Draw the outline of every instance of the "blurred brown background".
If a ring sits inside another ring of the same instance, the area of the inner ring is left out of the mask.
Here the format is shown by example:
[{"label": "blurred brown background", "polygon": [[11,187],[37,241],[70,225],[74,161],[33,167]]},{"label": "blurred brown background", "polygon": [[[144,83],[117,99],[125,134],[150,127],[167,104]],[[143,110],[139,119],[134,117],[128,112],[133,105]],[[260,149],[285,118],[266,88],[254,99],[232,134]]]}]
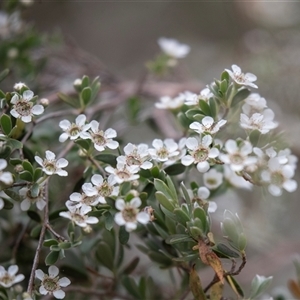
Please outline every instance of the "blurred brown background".
[{"label": "blurred brown background", "polygon": [[[39,30],[49,32],[60,30],[65,37],[96,57],[113,73],[126,79],[136,79],[143,69],[145,62],[154,57],[159,50],[156,40],[161,36],[175,38],[191,46],[191,52],[182,63],[180,77],[187,81],[193,79],[208,84],[224,70],[234,63],[240,66],[244,72],[251,72],[257,75],[260,94],[267,99],[269,107],[273,109],[280,124],[278,131],[285,130],[287,139],[296,155],[300,155],[300,84],[300,4],[297,0],[292,2],[250,1],[50,1],[39,0],[25,12],[26,19],[34,22]],[[221,218],[224,208],[228,208],[234,212],[238,212],[243,221],[249,242],[249,263],[239,277],[242,283],[248,283],[256,273],[267,276],[274,275],[273,288],[286,285],[288,279],[296,276],[292,261],[295,255],[300,253],[300,204],[298,191],[292,194],[285,193],[281,198],[274,198],[269,195],[263,195],[258,188],[251,192],[228,193],[223,199],[218,199],[219,208],[216,219]],[[70,82],[82,74],[74,74],[69,74]],[[298,173],[296,179],[300,182]]]}]

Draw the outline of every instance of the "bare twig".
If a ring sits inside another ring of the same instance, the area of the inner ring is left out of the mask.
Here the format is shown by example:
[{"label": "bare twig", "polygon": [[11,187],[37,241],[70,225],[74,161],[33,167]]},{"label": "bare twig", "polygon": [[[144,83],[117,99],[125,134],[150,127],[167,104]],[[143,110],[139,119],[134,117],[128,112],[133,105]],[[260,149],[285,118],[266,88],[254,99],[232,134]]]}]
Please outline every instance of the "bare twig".
[{"label": "bare twig", "polygon": [[49,223],[49,221],[46,225],[46,227],[55,237],[57,239],[60,241],[67,241],[67,239],[66,239],[55,231]]}]

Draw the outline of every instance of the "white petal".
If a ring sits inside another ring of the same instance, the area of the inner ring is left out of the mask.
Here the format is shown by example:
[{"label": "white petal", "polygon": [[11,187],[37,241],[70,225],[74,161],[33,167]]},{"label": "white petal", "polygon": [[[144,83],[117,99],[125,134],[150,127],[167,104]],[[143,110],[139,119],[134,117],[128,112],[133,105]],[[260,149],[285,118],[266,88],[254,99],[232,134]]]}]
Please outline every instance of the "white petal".
[{"label": "white petal", "polygon": [[108,173],[115,174],[115,170],[116,171],[113,167],[110,166],[107,166],[105,169]]},{"label": "white petal", "polygon": [[98,218],[91,216],[87,218],[86,223],[89,224],[95,224],[99,222]]},{"label": "white petal", "polygon": [[125,225],[126,223],[126,222],[123,217],[121,212],[117,212],[119,213],[116,213],[114,219],[116,223],[120,226]]},{"label": "white petal", "polygon": [[18,269],[19,269],[17,265],[11,265],[10,267],[9,265],[8,272],[10,276],[14,276],[18,271]]},{"label": "white petal", "polygon": [[205,187],[200,187],[197,192],[198,197],[202,199],[207,199],[209,197],[210,193],[210,191]]},{"label": "white petal", "polygon": [[86,116],[84,114],[80,114],[75,120],[76,125],[78,125],[80,127],[84,125],[86,120]]},{"label": "white petal", "polygon": [[202,123],[206,128],[210,128],[213,124],[214,123],[214,119],[212,117],[208,116],[207,116],[202,119]]},{"label": "white petal", "polygon": [[209,201],[209,205],[208,210],[209,213],[214,213],[217,209],[217,203],[213,201]]},{"label": "white petal", "polygon": [[72,218],[70,212],[61,212],[58,214],[62,217],[72,220]]},{"label": "white petal", "polygon": [[125,208],[126,204],[125,206],[125,201],[122,199],[117,199],[115,205],[116,208],[121,211]]},{"label": "white petal", "polygon": [[36,205],[39,210],[43,210],[46,204],[47,203],[43,200],[41,199],[37,201],[36,204]]},{"label": "white petal", "polygon": [[129,143],[124,147],[124,151],[127,156],[129,154],[137,147],[131,143]]},{"label": "white petal", "polygon": [[25,199],[21,202],[20,207],[22,211],[25,211],[29,210],[30,206],[31,206],[31,202],[27,199]]},{"label": "white petal", "polygon": [[[68,172],[64,170],[59,169],[59,170],[56,171],[56,174],[60,176],[65,176],[63,177],[68,176]],[[47,175],[47,172],[46,173]]]},{"label": "white petal", "polygon": [[92,176],[91,181],[95,186],[101,186],[103,182],[103,177],[101,175],[97,174],[96,174]]},{"label": "white petal", "polygon": [[232,68],[233,72],[237,74],[241,74],[241,68],[238,66],[234,64],[233,63]]},{"label": "white petal", "polygon": [[129,232],[130,232],[136,229],[137,228],[137,224],[132,222],[127,222],[125,225],[126,231]]},{"label": "white petal", "polygon": [[13,117],[18,118],[20,117],[20,114],[14,109],[13,108],[10,112],[10,113]]},{"label": "white petal", "polygon": [[150,219],[149,214],[148,214],[145,212],[139,212],[136,217],[137,221],[141,223],[142,224],[146,224],[148,223]]},{"label": "white petal", "polygon": [[35,271],[35,277],[42,281],[45,275],[43,271],[40,269],[39,269]]},{"label": "white petal", "polygon": [[211,148],[208,155],[209,158],[216,158],[219,154],[219,150],[216,148]]},{"label": "white petal", "polygon": [[268,186],[268,189],[270,193],[274,196],[279,196],[283,193],[282,192],[281,188],[275,185],[272,184]]},{"label": "white petal", "polygon": [[43,285],[41,285],[39,289],[39,293],[43,295],[47,295],[48,293],[48,289],[47,291]]},{"label": "white petal", "polygon": [[98,132],[99,128],[99,122],[98,122],[94,120],[90,122],[91,128],[94,133]]},{"label": "white petal", "polygon": [[59,137],[59,142],[63,143],[64,142],[69,138],[69,135],[66,133],[62,133]]},{"label": "white petal", "polygon": [[35,161],[41,166],[43,166],[43,162],[42,158],[38,157],[40,156],[35,156]]},{"label": "white petal", "polygon": [[152,144],[155,149],[159,149],[163,147],[163,141],[159,139],[154,139],[152,143]]},{"label": "white petal", "polygon": [[202,140],[202,144],[207,147],[209,147],[211,145],[212,141],[212,137],[209,135],[207,135],[203,137]]},{"label": "white petal", "polygon": [[85,183],[82,185],[82,189],[85,194],[90,197],[93,196],[95,196],[98,192],[96,188],[90,183]]},{"label": "white petal", "polygon": [[28,123],[32,121],[32,116],[30,115],[26,116],[22,116],[21,119],[24,123]]},{"label": "white petal", "polygon": [[109,149],[117,149],[119,147],[119,143],[118,142],[113,140],[109,140],[106,145]]},{"label": "white petal", "polygon": [[20,281],[24,280],[25,276],[23,274],[19,274],[16,276],[15,277],[13,282],[15,283],[22,282]]},{"label": "white petal", "polygon": [[115,130],[111,128],[110,128],[106,130],[105,133],[105,137],[108,138],[114,138],[118,135],[117,134],[116,130]]},{"label": "white petal", "polygon": [[70,121],[66,120],[62,120],[61,122],[60,120],[59,127],[62,128],[64,130],[66,130],[70,128],[71,126],[71,125]]},{"label": "white petal", "polygon": [[53,296],[58,299],[63,299],[65,296],[65,292],[60,289],[61,290],[57,290],[53,292]]},{"label": "white petal", "polygon": [[236,141],[230,139],[226,141],[225,146],[227,152],[229,153],[233,153],[237,152],[238,148],[236,142]]},{"label": "white petal", "polygon": [[290,192],[294,192],[297,188],[297,182],[294,180],[288,180],[283,183],[283,187],[286,191]]},{"label": "white petal", "polygon": [[68,161],[64,158],[61,158],[57,160],[56,165],[58,168],[63,168],[67,166],[68,165]]},{"label": "white petal", "polygon": [[209,163],[206,161],[202,162],[199,162],[197,165],[197,170],[202,173],[204,173],[208,171],[210,167]]},{"label": "white petal", "polygon": [[140,198],[139,197],[135,197],[130,201],[130,205],[136,208],[140,207],[140,206],[142,203]]},{"label": "white petal", "polygon": [[202,133],[203,132],[202,125],[198,122],[194,122],[190,124],[189,128],[190,128],[195,131],[199,133]]},{"label": "white petal", "polygon": [[199,146],[199,142],[198,141],[196,138],[191,137],[187,139],[186,142],[186,147],[190,149],[190,150],[194,150]]},{"label": "white petal", "polygon": [[62,277],[64,278],[60,278],[58,282],[61,287],[65,287],[69,285],[70,285],[71,281],[66,277]]},{"label": "white petal", "polygon": [[43,113],[44,111],[44,107],[41,105],[34,105],[31,110],[31,112],[35,115],[39,115]]},{"label": "white petal", "polygon": [[184,166],[188,166],[190,165],[195,161],[193,157],[189,155],[187,155],[181,158],[181,162]]},{"label": "white petal", "polygon": [[169,151],[172,152],[177,150],[178,148],[178,144],[172,139],[166,139],[165,138],[164,143]]},{"label": "white petal", "polygon": [[143,169],[151,169],[153,165],[150,161],[145,161],[140,167]]},{"label": "white petal", "polygon": [[54,160],[55,159],[55,155],[52,151],[48,150],[46,152],[46,159],[49,160]]},{"label": "white petal", "polygon": [[4,159],[0,159],[0,170],[2,170],[6,168],[7,166],[7,161]]},{"label": "white petal", "polygon": [[1,180],[4,184],[8,185],[11,185],[13,182],[13,177],[11,173],[9,172],[3,172],[1,176],[0,177],[0,182]]},{"label": "white petal", "polygon": [[22,94],[24,100],[28,101],[33,98],[34,94],[32,91],[28,90],[27,90],[23,92],[23,96]]},{"label": "white petal", "polygon": [[52,278],[56,277],[59,273],[59,269],[55,266],[53,265],[49,267],[48,270],[49,276]]}]

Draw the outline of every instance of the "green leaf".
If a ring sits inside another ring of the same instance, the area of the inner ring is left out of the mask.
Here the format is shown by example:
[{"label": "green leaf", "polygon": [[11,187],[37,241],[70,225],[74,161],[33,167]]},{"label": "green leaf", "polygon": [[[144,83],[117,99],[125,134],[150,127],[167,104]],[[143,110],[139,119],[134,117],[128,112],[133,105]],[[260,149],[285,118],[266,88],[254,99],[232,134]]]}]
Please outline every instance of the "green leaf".
[{"label": "green leaf", "polygon": [[250,295],[249,299],[258,299],[256,298],[264,292],[265,292],[268,287],[270,284],[273,278],[272,276],[268,277],[257,275],[256,275],[252,281],[251,284],[251,288]]},{"label": "green leaf", "polygon": [[190,217],[186,214],[186,212],[181,209],[183,208],[175,208],[173,212],[176,215],[177,221],[185,227],[186,227],[186,223],[190,221]]},{"label": "green leaf", "polygon": [[154,179],[154,185],[157,191],[158,191],[162,193],[166,196],[166,198],[170,199],[171,202],[173,199],[173,195],[174,197],[173,193],[167,185],[162,180],[158,179]]},{"label": "green leaf", "polygon": [[194,261],[198,259],[199,258],[199,254],[197,253],[195,254],[191,254],[180,257],[173,258],[173,261],[179,262],[183,262]]},{"label": "green leaf", "polygon": [[59,248],[62,249],[68,249],[72,247],[72,244],[69,242],[62,242],[58,244]]},{"label": "green leaf", "polygon": [[169,258],[164,255],[154,251],[148,251],[148,255],[151,260],[159,264],[164,267],[168,267],[172,265],[173,263],[173,261]]},{"label": "green leaf", "polygon": [[0,122],[2,130],[5,135],[9,135],[12,129],[12,124],[11,119],[8,115],[4,114],[3,114],[0,119]]},{"label": "green leaf", "polygon": [[10,158],[10,164],[14,166],[21,164],[22,164],[22,160],[21,160],[18,158]]},{"label": "green leaf", "polygon": [[225,277],[226,280],[237,294],[244,299],[244,293],[241,287],[234,277],[229,275]]},{"label": "green leaf", "polygon": [[250,141],[253,146],[257,146],[259,141],[259,139],[261,135],[260,131],[258,130],[254,130],[250,133],[249,137]]},{"label": "green leaf", "polygon": [[27,160],[24,160],[22,163],[22,165],[25,171],[27,171],[31,174],[33,175],[33,173],[34,173],[32,164]]},{"label": "green leaf", "polygon": [[14,150],[21,149],[23,148],[23,144],[19,141],[14,139],[8,139],[7,141],[7,145],[11,146]]},{"label": "green leaf", "polygon": [[41,223],[41,219],[40,215],[36,212],[32,210],[28,210],[27,213],[28,216],[33,220],[39,223]]},{"label": "green leaf", "polygon": [[203,112],[201,110],[197,109],[189,109],[185,114],[187,118],[191,120],[195,120],[194,117],[194,116],[198,114],[199,116],[199,114],[203,116],[204,118]]},{"label": "green leaf", "polygon": [[166,243],[171,245],[174,244],[186,242],[192,242],[194,241],[189,235],[185,234],[173,234],[175,235],[171,235],[166,239]]},{"label": "green leaf", "polygon": [[220,88],[221,91],[224,95],[226,93],[228,86],[228,81],[225,79],[221,81]]},{"label": "green leaf", "polygon": [[221,79],[222,81],[225,80],[228,82],[230,78],[230,77],[227,71],[223,71],[221,75]]},{"label": "green leaf", "polygon": [[60,252],[58,251],[51,251],[47,256],[45,259],[45,263],[47,266],[54,265],[57,261],[59,257]]},{"label": "green leaf", "polygon": [[110,212],[106,212],[104,215],[105,219],[105,227],[109,232],[113,227],[114,223],[114,219]]},{"label": "green leaf", "polygon": [[214,119],[217,115],[217,110],[216,101],[212,98],[209,99],[209,104],[211,112],[211,115]]},{"label": "green leaf", "polygon": [[122,245],[128,244],[127,243],[128,241],[130,236],[129,232],[126,231],[125,226],[121,226],[119,230],[119,240]]},{"label": "green leaf", "polygon": [[173,201],[175,205],[178,204],[176,205],[180,204],[178,202],[178,198],[176,189],[172,180],[170,176],[167,175],[166,178],[167,184],[170,190],[172,198],[171,196],[171,199],[175,201]]},{"label": "green leaf", "polygon": [[92,91],[90,87],[85,87],[81,92],[80,96],[81,102],[82,107],[86,107],[89,103],[91,101]]},{"label": "green leaf", "polygon": [[12,190],[7,189],[3,191],[5,192],[4,193],[12,199],[19,202],[19,201],[23,200],[22,199],[19,194],[15,192]]},{"label": "green leaf", "polygon": [[97,247],[96,253],[96,257],[99,262],[104,266],[110,270],[113,271],[114,269],[114,260],[111,249],[110,248],[106,243],[102,242],[100,242]]},{"label": "green leaf", "polygon": [[91,140],[85,139],[78,139],[74,141],[78,146],[79,144],[79,146],[87,151],[90,149],[91,145]]},{"label": "green leaf", "polygon": [[180,163],[176,164],[174,164],[169,166],[164,169],[164,170],[168,175],[173,176],[181,174],[185,172],[186,168],[185,166]]},{"label": "green leaf", "polygon": [[200,207],[196,207],[193,212],[195,220],[197,218],[201,220],[203,232],[206,234],[209,230],[209,225],[206,212]]},{"label": "green leaf", "polygon": [[165,194],[159,191],[155,193],[156,198],[161,205],[171,212],[173,212],[174,208],[174,206],[172,202],[165,196]]},{"label": "green leaf", "polygon": [[248,97],[250,95],[251,91],[247,89],[242,89],[240,90],[239,90],[233,98],[231,103],[231,107],[235,106],[237,104]]},{"label": "green leaf", "polygon": [[58,245],[58,241],[55,239],[48,239],[44,241],[43,244],[44,247],[50,247],[54,245]]},{"label": "green leaf", "polygon": [[9,199],[3,197],[2,199],[4,203],[3,209],[9,210],[13,208],[14,207],[14,203]]},{"label": "green leaf", "polygon": [[125,266],[124,270],[120,273],[125,274],[127,274],[128,275],[134,271],[138,264],[140,260],[140,258],[139,257],[135,257],[127,266]]},{"label": "green leaf", "polygon": [[34,183],[31,187],[30,190],[31,196],[34,198],[38,197],[38,196],[40,193],[40,187],[38,183]]},{"label": "green leaf", "polygon": [[117,163],[116,159],[117,157],[116,155],[110,154],[100,154],[94,157],[94,159],[96,159],[98,161],[106,163],[112,166],[113,167],[115,167]]},{"label": "green leaf", "polygon": [[211,116],[211,111],[209,106],[206,101],[202,100],[200,100],[199,103],[199,105],[203,113],[208,116]]},{"label": "green leaf", "polygon": [[134,279],[127,276],[126,276],[122,279],[122,283],[123,285],[129,293],[137,299],[142,299],[137,285],[134,280]]},{"label": "green leaf", "polygon": [[245,234],[243,232],[239,234],[238,245],[239,249],[241,252],[245,250],[247,242]]},{"label": "green leaf", "polygon": [[4,80],[8,75],[10,71],[9,69],[4,69],[0,74],[0,82]]},{"label": "green leaf", "polygon": [[42,168],[36,168],[34,172],[33,179],[34,183],[35,182],[42,177],[43,173],[43,172]]},{"label": "green leaf", "polygon": [[214,251],[216,250],[217,255],[220,254],[227,258],[229,257],[238,258],[241,256],[236,252],[229,248],[229,247],[222,243],[219,243],[215,246],[217,247],[213,249]]},{"label": "green leaf", "polygon": [[82,89],[83,89],[89,86],[90,81],[88,76],[84,75],[82,79],[82,81],[81,85]]},{"label": "green leaf", "polygon": [[180,186],[185,200],[186,202],[189,206],[191,205],[191,201],[190,196],[187,189],[184,184],[185,183],[181,182]]},{"label": "green leaf", "polygon": [[177,118],[181,125],[185,128],[189,128],[189,126],[191,123],[192,122],[191,119],[188,118],[185,113],[181,112],[180,111],[177,115]]},{"label": "green leaf", "polygon": [[19,173],[20,179],[30,182],[34,181],[33,180],[33,177],[31,173],[25,170],[26,171],[23,171]]},{"label": "green leaf", "polygon": [[32,238],[36,238],[39,237],[42,227],[42,226],[43,225],[39,224],[37,225],[31,230],[30,235]]}]

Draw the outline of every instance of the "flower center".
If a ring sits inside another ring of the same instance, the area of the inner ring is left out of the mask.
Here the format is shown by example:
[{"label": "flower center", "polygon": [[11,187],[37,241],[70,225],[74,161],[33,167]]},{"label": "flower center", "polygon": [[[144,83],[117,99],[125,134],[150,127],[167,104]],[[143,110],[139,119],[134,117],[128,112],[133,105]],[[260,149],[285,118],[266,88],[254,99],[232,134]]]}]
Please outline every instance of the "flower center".
[{"label": "flower center", "polygon": [[236,165],[242,165],[244,161],[244,157],[240,154],[238,153],[234,153],[236,154],[232,154],[230,157],[231,162]]},{"label": "flower center", "polygon": [[54,278],[50,278],[50,277],[46,275],[44,280],[43,280],[42,284],[47,291],[51,293],[57,290],[58,288],[59,290],[58,277]]},{"label": "flower center", "polygon": [[113,191],[113,187],[108,184],[107,182],[104,182],[98,190],[99,194],[104,197],[109,197],[107,196],[111,195],[112,191]]},{"label": "flower center", "polygon": [[89,206],[90,205],[94,202],[97,196],[86,196],[86,194],[83,198],[82,202],[87,205]]},{"label": "flower center", "polygon": [[277,171],[275,173],[274,171],[271,175],[271,183],[277,186],[282,186],[282,185],[284,182],[284,177],[281,172]]},{"label": "flower center", "polygon": [[73,215],[73,218],[75,222],[79,223],[83,223],[85,220],[84,216],[83,216],[80,214],[75,212]]},{"label": "flower center", "polygon": [[130,166],[133,165],[141,165],[142,162],[140,156],[137,154],[130,154],[132,155],[128,155],[126,159],[126,164]]},{"label": "flower center", "polygon": [[19,113],[19,115],[23,116],[27,116],[31,114],[31,105],[33,105],[29,102],[25,101],[20,101],[18,102],[17,102],[15,106],[15,110]]},{"label": "flower center", "polygon": [[77,136],[79,134],[80,130],[80,129],[77,125],[73,123],[71,126],[71,129],[70,127],[69,132],[70,136]]},{"label": "flower center", "polygon": [[168,158],[169,154],[169,150],[168,152],[167,148],[163,147],[158,150],[157,151],[157,155],[160,159],[164,159]]},{"label": "flower center", "polygon": [[195,150],[192,154],[192,155],[197,163],[198,162],[206,161],[208,157],[208,153],[209,153],[208,149],[204,147],[199,147],[199,148]]},{"label": "flower center", "polygon": [[8,272],[6,272],[4,276],[0,278],[0,281],[7,285],[8,284],[12,282],[13,282],[14,278],[14,275],[13,277],[8,274]]},{"label": "flower center", "polygon": [[122,215],[125,221],[128,222],[134,222],[136,221],[136,217],[137,213],[138,212],[136,208],[129,206],[127,207],[122,211]]},{"label": "flower center", "polygon": [[97,133],[92,134],[93,139],[94,143],[100,146],[102,146],[106,145],[107,142],[105,137],[104,136],[104,132],[102,131],[100,131]]},{"label": "flower center", "polygon": [[54,161],[48,161],[47,159],[44,163],[44,167],[47,171],[51,172],[55,172],[56,170],[56,165]]},{"label": "flower center", "polygon": [[116,173],[116,175],[120,178],[125,180],[130,178],[131,174],[125,169],[123,170],[118,170]]}]

